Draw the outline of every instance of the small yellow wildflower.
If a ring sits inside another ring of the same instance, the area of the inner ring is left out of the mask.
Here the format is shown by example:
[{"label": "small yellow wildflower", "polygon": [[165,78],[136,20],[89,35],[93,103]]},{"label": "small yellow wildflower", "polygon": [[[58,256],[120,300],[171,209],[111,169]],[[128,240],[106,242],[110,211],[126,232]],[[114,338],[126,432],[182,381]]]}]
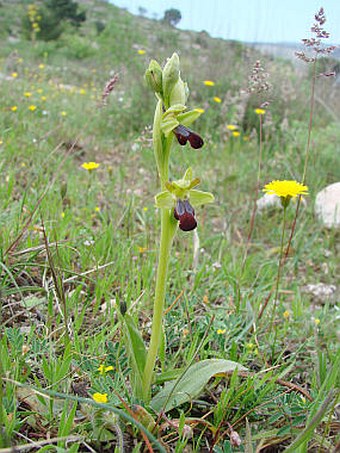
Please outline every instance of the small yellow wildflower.
[{"label": "small yellow wildflower", "polygon": [[234,131],[238,129],[238,126],[237,125],[229,124],[225,126],[227,127],[226,128],[231,131]]},{"label": "small yellow wildflower", "polygon": [[196,112],[203,114],[205,111],[203,108],[198,108],[194,109]]},{"label": "small yellow wildflower", "polygon": [[67,112],[65,111],[61,111],[60,115],[64,117],[67,116]]},{"label": "small yellow wildflower", "polygon": [[65,212],[62,212],[61,214],[61,218],[65,218]]},{"label": "small yellow wildflower", "polygon": [[18,77],[18,73],[16,72],[14,72],[11,74],[12,78],[17,78]]},{"label": "small yellow wildflower", "polygon": [[41,99],[44,103],[47,99],[47,97],[45,96],[41,96]]},{"label": "small yellow wildflower", "polygon": [[147,247],[144,247],[138,246],[138,251],[140,254],[144,254],[147,250]]},{"label": "small yellow wildflower", "polygon": [[34,112],[37,108],[37,106],[33,105],[31,105],[27,108],[31,111]]},{"label": "small yellow wildflower", "polygon": [[233,137],[239,137],[240,136],[240,132],[238,131],[233,131],[232,134]]},{"label": "small yellow wildflower", "polygon": [[263,115],[267,112],[265,110],[260,108],[257,108],[254,110],[257,115]]},{"label": "small yellow wildflower", "polygon": [[283,314],[283,316],[286,320],[289,319],[290,315],[290,313],[287,309]]},{"label": "small yellow wildflower", "polygon": [[98,206],[96,206],[94,210],[96,211],[94,212],[100,212],[100,207]]},{"label": "small yellow wildflower", "polygon": [[24,92],[24,96],[28,98],[32,96],[32,93],[30,92]]},{"label": "small yellow wildflower", "polygon": [[20,165],[22,168],[26,167],[26,163],[25,162],[21,162]]},{"label": "small yellow wildflower", "polygon": [[207,80],[203,81],[203,82],[205,86],[209,86],[211,87],[215,85],[215,82],[214,82],[210,80]]},{"label": "small yellow wildflower", "polygon": [[106,366],[102,364],[98,367],[98,370],[101,375],[106,375],[104,374],[110,371],[113,371],[114,369],[114,367],[112,365],[108,366]]},{"label": "small yellow wildflower", "polygon": [[139,49],[138,52],[139,55],[143,55],[147,52],[143,49]]},{"label": "small yellow wildflower", "polygon": [[273,180],[273,181],[265,185],[263,191],[269,194],[274,194],[281,198],[287,198],[296,197],[299,195],[308,195],[308,188],[307,186],[297,182],[294,180]]},{"label": "small yellow wildflower", "polygon": [[93,170],[98,168],[100,164],[95,162],[91,162],[93,161],[89,162],[86,162],[81,165],[81,167],[90,172],[93,171]]},{"label": "small yellow wildflower", "polygon": [[18,108],[17,106],[12,106],[11,109],[12,112],[16,112]]},{"label": "small yellow wildflower", "polygon": [[226,333],[226,329],[217,329],[217,333],[218,335],[222,335]]},{"label": "small yellow wildflower", "polygon": [[321,322],[319,318],[315,318],[314,320],[314,324],[317,326],[319,326],[320,322]]},{"label": "small yellow wildflower", "polygon": [[220,97],[216,96],[213,98],[214,102],[219,103],[223,102],[222,101],[222,99]]},{"label": "small yellow wildflower", "polygon": [[45,67],[45,65],[43,64],[39,64],[39,69],[43,70]]},{"label": "small yellow wildflower", "polygon": [[146,212],[148,211],[148,207],[143,207],[143,211]]},{"label": "small yellow wildflower", "polygon": [[107,393],[102,394],[102,393],[97,392],[92,395],[93,400],[98,403],[106,403],[108,402]]},{"label": "small yellow wildflower", "polygon": [[79,91],[79,94],[84,95],[86,94],[86,90],[83,88],[82,87]]}]

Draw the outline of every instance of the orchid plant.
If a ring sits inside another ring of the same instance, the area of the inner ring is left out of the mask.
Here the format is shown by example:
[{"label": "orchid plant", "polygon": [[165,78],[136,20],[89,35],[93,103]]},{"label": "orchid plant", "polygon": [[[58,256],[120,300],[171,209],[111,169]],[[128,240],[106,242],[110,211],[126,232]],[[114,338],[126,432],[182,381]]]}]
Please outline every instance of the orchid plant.
[{"label": "orchid plant", "polygon": [[[184,231],[191,231],[197,227],[197,221],[195,215],[196,207],[214,202],[214,196],[210,193],[195,189],[200,182],[199,178],[193,176],[192,168],[188,168],[181,179],[170,180],[169,173],[169,166],[171,151],[178,144],[184,147],[187,143],[196,150],[204,146],[204,142],[200,135],[188,128],[202,113],[202,109],[187,110],[187,101],[189,93],[188,86],[181,78],[179,57],[175,52],[162,69],[158,62],[152,59],[145,74],[145,80],[156,96],[157,102],[154,116],[153,129],[153,145],[156,164],[162,190],[155,197],[155,203],[161,212],[161,227],[159,253],[152,321],[151,337],[148,349],[146,347],[138,329],[130,315],[125,310],[121,310],[124,318],[125,337],[132,370],[132,384],[135,396],[146,403],[150,403],[156,410],[160,401],[167,402],[173,407],[173,402],[169,401],[170,393],[164,396],[164,388],[161,401],[151,400],[151,387],[154,380],[156,362],[160,347],[164,337],[163,326],[163,319],[169,258],[173,240],[179,228]],[[204,384],[215,374],[235,368],[238,364],[229,361],[217,360],[213,363],[201,362],[201,380]],[[190,396],[190,388],[186,388],[185,394]],[[196,371],[200,369],[195,363]],[[188,385],[184,379],[184,384]]]}]

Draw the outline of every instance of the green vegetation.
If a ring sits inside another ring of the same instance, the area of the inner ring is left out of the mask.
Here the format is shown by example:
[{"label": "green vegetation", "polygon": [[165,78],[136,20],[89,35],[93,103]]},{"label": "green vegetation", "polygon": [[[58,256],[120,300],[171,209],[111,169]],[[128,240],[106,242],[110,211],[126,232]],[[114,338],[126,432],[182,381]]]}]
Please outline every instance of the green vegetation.
[{"label": "green vegetation", "polygon": [[[44,451],[180,451],[245,452],[259,451],[334,452],[340,441],[336,406],[339,401],[339,360],[336,330],[336,299],[317,299],[304,291],[308,283],[336,284],[339,273],[339,232],[323,228],[313,215],[313,203],[317,191],[340,178],[339,86],[330,78],[317,78],[311,147],[307,180],[309,195],[301,206],[289,255],[282,269],[276,306],[274,302],[283,219],[282,210],[273,208],[256,215],[252,236],[248,239],[257,184],[259,145],[263,148],[259,190],[272,179],[302,180],[308,131],[311,71],[298,69],[290,62],[266,58],[238,43],[212,39],[205,33],[184,32],[126,12],[99,0],[78,1],[80,11],[86,11],[86,20],[79,29],[66,25],[58,41],[27,40],[21,23],[30,2],[1,0],[0,30],[0,161],[2,176],[0,183],[0,300],[1,306],[0,373],[0,444],[2,448],[27,444]],[[216,203],[197,209],[197,232],[179,232],[174,242],[165,302],[164,328],[152,391],[155,398],[151,407],[133,395],[129,357],[122,340],[124,333],[123,312],[138,326],[144,342],[149,345],[161,212],[155,208],[154,196],[159,190],[152,146],[152,125],[155,99],[142,78],[152,58],[162,63],[175,51],[180,52],[182,78],[190,85],[189,109],[204,109],[194,128],[205,140],[204,148],[174,147],[170,169],[171,180],[179,180],[189,166],[202,180],[202,189],[214,194]],[[239,362],[246,370],[218,373],[205,385],[205,375],[193,373],[197,362],[210,359]],[[245,96],[249,74],[260,57],[273,90]],[[173,395],[179,375],[182,388],[198,387],[195,398],[178,406]],[[286,209],[285,236],[287,243],[297,204],[293,200]],[[106,83],[117,75],[118,79],[103,106],[102,95]],[[263,116],[253,111],[265,101],[271,101]]]}]

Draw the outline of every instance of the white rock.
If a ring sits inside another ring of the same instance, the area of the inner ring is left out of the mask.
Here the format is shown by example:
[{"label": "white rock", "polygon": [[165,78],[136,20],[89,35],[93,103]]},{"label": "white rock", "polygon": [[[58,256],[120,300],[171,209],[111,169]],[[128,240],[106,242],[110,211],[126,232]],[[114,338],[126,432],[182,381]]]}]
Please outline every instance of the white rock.
[{"label": "white rock", "polygon": [[261,212],[267,209],[274,207],[282,207],[280,199],[277,195],[273,194],[270,194],[266,193],[266,194],[256,201],[258,211]]},{"label": "white rock", "polygon": [[317,194],[315,202],[315,213],[319,219],[325,226],[329,228],[336,227],[340,227],[340,182],[337,182],[326,187],[321,191]]},{"label": "white rock", "polygon": [[336,296],[337,288],[335,285],[330,285],[322,283],[319,283],[315,284],[308,284],[302,288],[304,292],[311,295],[314,299],[314,300],[319,302],[324,303],[327,301],[333,300]]}]

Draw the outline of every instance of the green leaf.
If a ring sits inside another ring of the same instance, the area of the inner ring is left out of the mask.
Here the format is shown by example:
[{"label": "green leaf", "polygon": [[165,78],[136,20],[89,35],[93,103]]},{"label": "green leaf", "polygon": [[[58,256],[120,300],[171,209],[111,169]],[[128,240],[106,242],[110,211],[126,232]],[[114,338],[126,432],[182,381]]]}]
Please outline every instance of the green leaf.
[{"label": "green leaf", "polygon": [[169,191],[165,191],[158,193],[155,197],[155,201],[156,207],[164,209],[170,209],[174,207],[174,199],[172,195]]},{"label": "green leaf", "polygon": [[175,382],[168,382],[161,391],[155,395],[150,404],[153,409],[158,412],[162,410],[167,411],[179,406],[184,403],[190,401],[201,393],[211,378],[219,374],[228,372],[236,369],[240,370],[246,370],[246,368],[236,362],[220,359],[208,359],[191,365]]},{"label": "green leaf", "polygon": [[165,137],[168,137],[171,132],[179,125],[179,123],[175,116],[176,115],[169,115],[167,116],[162,118],[160,127]]},{"label": "green leaf", "polygon": [[194,190],[190,190],[189,195],[191,204],[195,207],[196,206],[198,206],[214,202],[214,195],[208,192],[205,192],[193,189]]},{"label": "green leaf", "polygon": [[178,114],[177,118],[181,125],[188,127],[189,126],[201,116],[202,112],[198,110],[192,110],[187,112]]},{"label": "green leaf", "polygon": [[126,343],[131,366],[132,367],[133,375],[132,383],[134,388],[137,393],[141,387],[146,360],[146,350],[144,342],[140,333],[131,316],[126,313],[123,318],[124,319]]}]

